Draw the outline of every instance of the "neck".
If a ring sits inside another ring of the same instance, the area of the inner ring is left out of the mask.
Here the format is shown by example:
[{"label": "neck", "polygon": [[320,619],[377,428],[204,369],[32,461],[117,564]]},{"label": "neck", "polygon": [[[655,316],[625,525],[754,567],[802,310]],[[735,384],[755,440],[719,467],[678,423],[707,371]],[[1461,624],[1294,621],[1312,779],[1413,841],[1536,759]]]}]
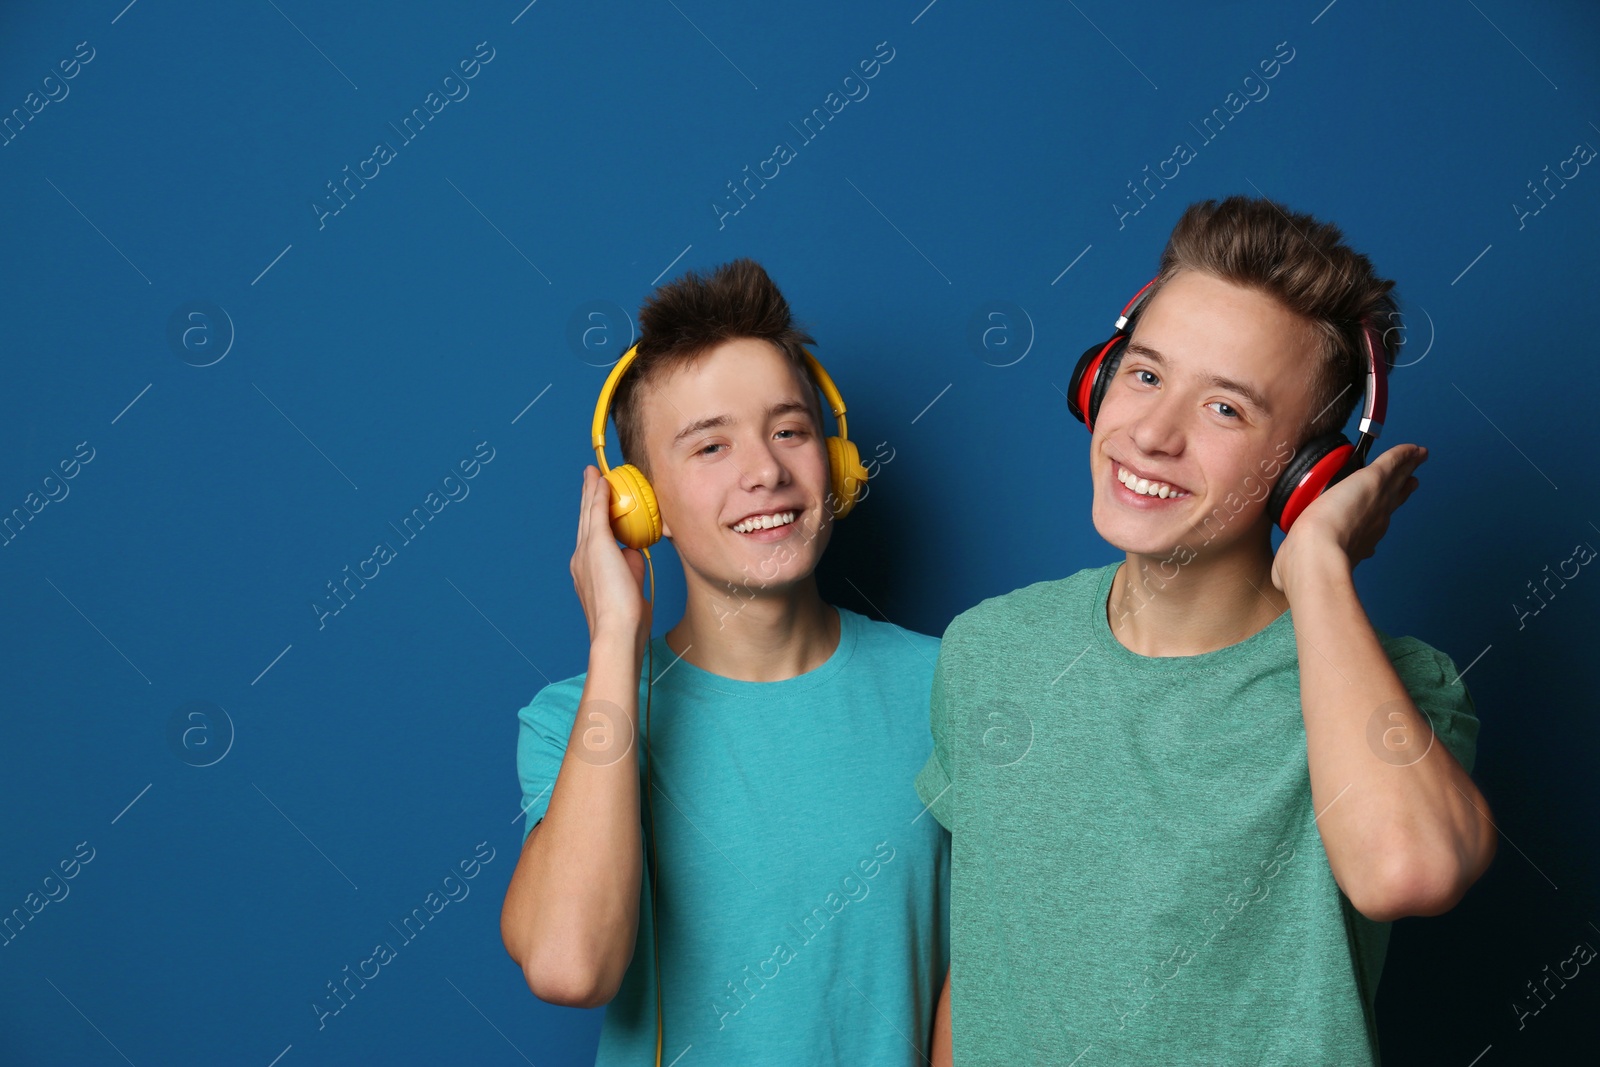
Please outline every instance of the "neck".
[{"label": "neck", "polygon": [[729,679],[760,682],[793,678],[821,666],[838,647],[842,624],[837,610],[821,599],[813,575],[780,590],[752,591],[736,596],[720,593],[686,569],[687,596],[684,616],[664,637],[672,652],[699,668]]},{"label": "neck", "polygon": [[1271,623],[1289,607],[1288,599],[1271,583],[1272,552],[1269,539],[1244,538],[1219,553],[1197,557],[1182,565],[1171,555],[1161,556],[1130,552],[1114,576],[1106,608],[1111,630],[1121,644],[1137,654],[1154,657],[1200,655],[1240,642]]}]

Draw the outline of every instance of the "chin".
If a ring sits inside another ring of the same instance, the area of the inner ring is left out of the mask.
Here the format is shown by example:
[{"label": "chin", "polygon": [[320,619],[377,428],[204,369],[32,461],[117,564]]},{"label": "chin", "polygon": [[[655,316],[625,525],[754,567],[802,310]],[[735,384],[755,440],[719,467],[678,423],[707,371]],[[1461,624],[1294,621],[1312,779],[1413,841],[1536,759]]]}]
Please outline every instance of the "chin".
[{"label": "chin", "polygon": [[1178,528],[1177,524],[1130,515],[1115,514],[1115,509],[1109,505],[1103,506],[1097,501],[1092,511],[1093,524],[1098,535],[1117,550],[1138,555],[1164,558],[1172,554],[1180,544],[1187,540],[1190,531]]}]

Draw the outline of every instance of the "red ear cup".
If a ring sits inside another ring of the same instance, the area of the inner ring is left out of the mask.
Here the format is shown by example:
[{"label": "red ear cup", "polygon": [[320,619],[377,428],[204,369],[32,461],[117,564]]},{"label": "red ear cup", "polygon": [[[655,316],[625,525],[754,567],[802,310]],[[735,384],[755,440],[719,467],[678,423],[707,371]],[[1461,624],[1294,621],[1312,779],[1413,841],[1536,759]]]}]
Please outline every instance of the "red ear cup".
[{"label": "red ear cup", "polygon": [[1119,332],[1107,341],[1092,346],[1083,354],[1075,368],[1068,388],[1068,404],[1070,413],[1091,430],[1103,397],[1116,370],[1126,346],[1128,335]]},{"label": "red ear cup", "polygon": [[1301,512],[1324,491],[1341,478],[1355,448],[1343,433],[1333,432],[1314,439],[1302,446],[1286,467],[1268,497],[1267,508],[1269,515],[1286,534]]}]

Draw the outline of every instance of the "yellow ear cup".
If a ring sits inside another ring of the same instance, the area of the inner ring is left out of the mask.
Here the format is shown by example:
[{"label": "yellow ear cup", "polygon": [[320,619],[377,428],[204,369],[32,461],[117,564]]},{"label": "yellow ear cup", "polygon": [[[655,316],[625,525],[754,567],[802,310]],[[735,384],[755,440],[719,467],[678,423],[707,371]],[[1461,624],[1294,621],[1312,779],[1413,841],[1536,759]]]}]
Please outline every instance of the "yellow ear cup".
[{"label": "yellow ear cup", "polygon": [[833,436],[826,440],[830,469],[832,493],[835,502],[834,518],[842,518],[849,514],[862,495],[869,473],[860,460],[857,445],[845,438]]},{"label": "yellow ear cup", "polygon": [[628,547],[643,550],[660,540],[662,529],[658,506],[652,489],[642,472],[630,463],[607,471],[605,478],[611,490],[610,516],[612,529],[616,539]]}]

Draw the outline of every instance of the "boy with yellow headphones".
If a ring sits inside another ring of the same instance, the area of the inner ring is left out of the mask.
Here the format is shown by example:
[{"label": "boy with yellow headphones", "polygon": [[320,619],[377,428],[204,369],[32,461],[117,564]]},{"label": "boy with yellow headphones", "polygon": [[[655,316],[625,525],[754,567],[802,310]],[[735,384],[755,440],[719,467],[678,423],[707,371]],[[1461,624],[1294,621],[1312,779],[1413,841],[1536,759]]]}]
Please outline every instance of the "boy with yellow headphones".
[{"label": "boy with yellow headphones", "polygon": [[[824,603],[813,574],[837,519],[862,499],[868,472],[848,438],[843,400],[792,321],[786,300],[758,264],[739,259],[702,278],[692,271],[657,290],[640,311],[641,340],[613,369],[600,395],[591,432],[599,468],[585,468],[572,577],[590,629],[588,671],[545,687],[519,713],[518,767],[526,814],[525,842],[502,912],[502,937],[535,995],[553,1004],[605,1006],[597,1064],[918,1064],[928,1056],[936,996],[948,963],[948,834],[921,810],[907,783],[931,752],[925,713],[939,641]],[[641,591],[652,543],[671,539],[687,582],[684,618],[652,640],[652,602]],[[615,415],[625,466],[607,470],[603,434],[608,410]],[[840,433],[824,437],[818,388],[834,413]]]},{"label": "boy with yellow headphones", "polygon": [[[1363,464],[1382,426],[1386,375],[1394,355],[1392,284],[1342,241],[1339,229],[1261,198],[1192,204],[1172,231],[1157,278],[1127,306],[1112,339],[1086,351],[1069,388],[1069,409],[1088,426],[1093,525],[1120,558],[987,600],[957,617],[944,632],[930,706],[935,752],[915,781],[933,816],[952,831],[951,963],[933,1062],[961,1065],[1374,1064],[1379,1060],[1372,1004],[1392,919],[1448,911],[1482,873],[1495,852],[1496,830],[1470,775],[1479,720],[1451,657],[1416,639],[1377,632],[1357,598],[1351,570],[1374,551],[1394,512],[1414,490],[1425,449],[1400,444]],[[1355,447],[1339,433],[1364,390],[1367,396]],[[1275,524],[1287,534],[1274,554],[1269,534]]]}]

